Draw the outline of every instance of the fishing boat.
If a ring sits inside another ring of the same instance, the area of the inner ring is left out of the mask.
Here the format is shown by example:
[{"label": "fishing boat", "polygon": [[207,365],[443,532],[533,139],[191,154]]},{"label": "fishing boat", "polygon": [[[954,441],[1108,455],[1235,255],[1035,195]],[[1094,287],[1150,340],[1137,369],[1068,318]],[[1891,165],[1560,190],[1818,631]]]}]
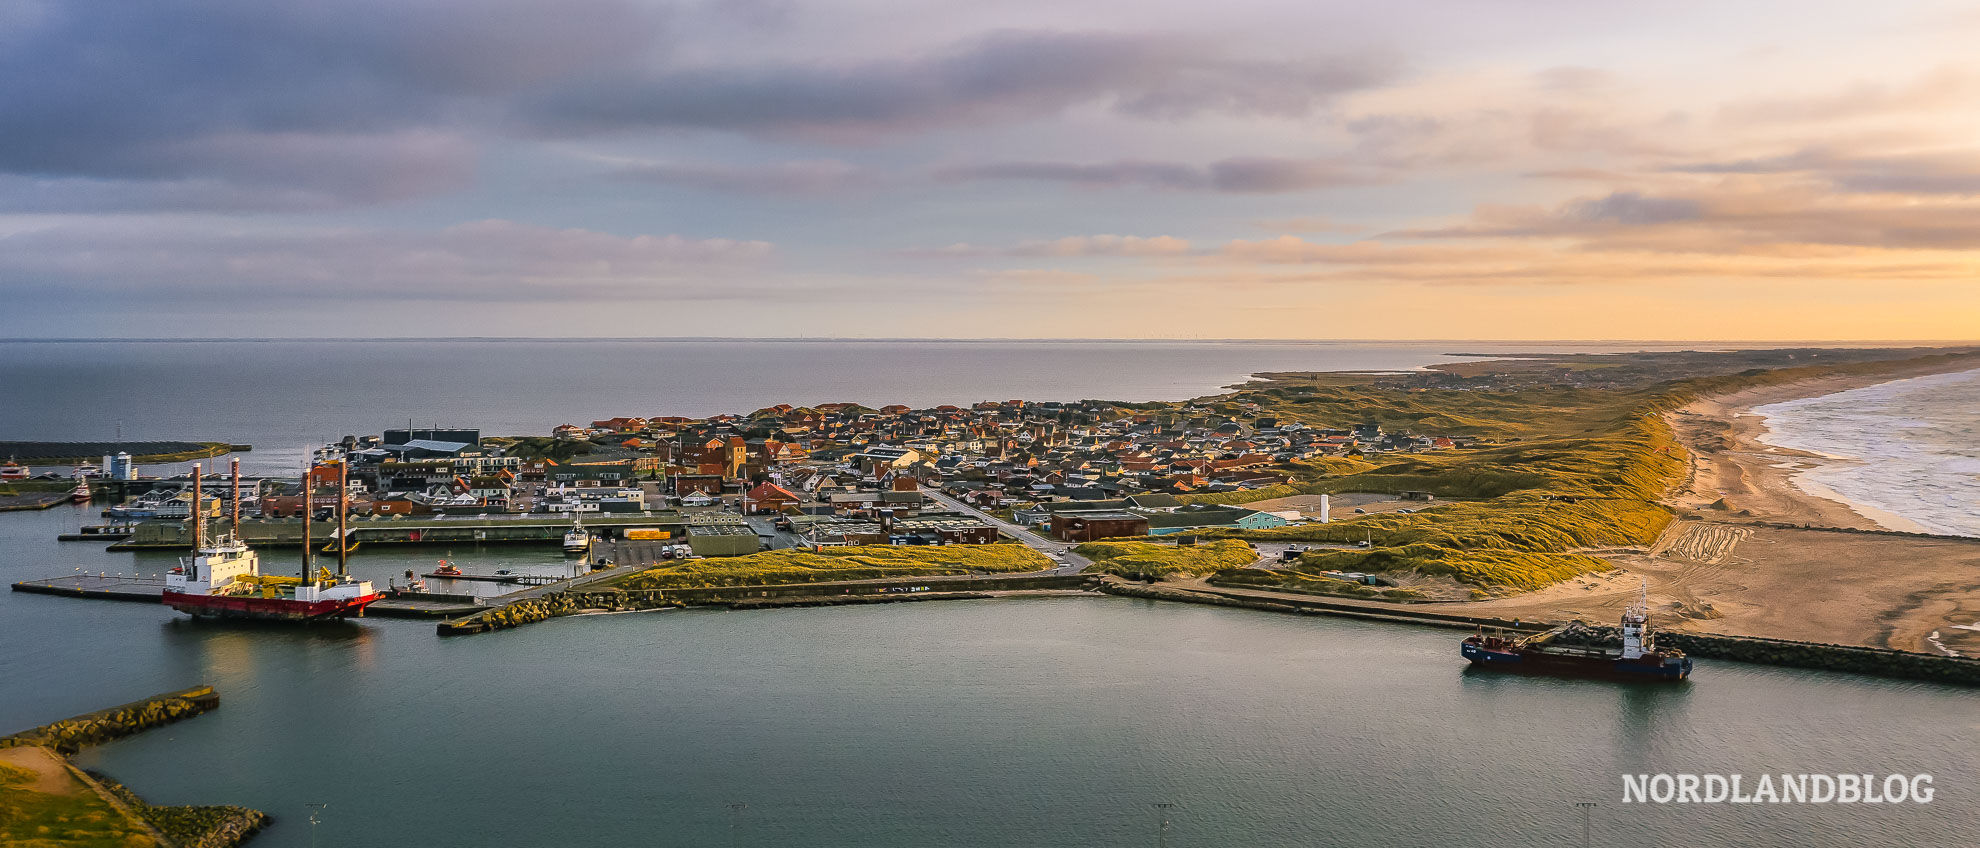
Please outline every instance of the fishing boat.
[{"label": "fishing boat", "polygon": [[1521,637],[1482,631],[1462,641],[1460,654],[1477,667],[1514,672],[1609,678],[1608,679],[1676,682],[1685,679],[1692,670],[1692,662],[1681,650],[1656,646],[1654,633],[1648,627],[1649,606],[1646,585],[1635,602],[1624,610],[1619,631],[1575,621],[1533,636]]},{"label": "fishing boat", "polygon": [[435,570],[428,576],[439,577],[458,577],[463,575],[463,572],[455,565],[451,562],[446,560],[441,560]]},{"label": "fishing boat", "polygon": [[566,553],[575,554],[582,554],[588,551],[591,546],[591,539],[589,534],[582,525],[581,519],[574,518],[571,528],[563,535],[563,549]]}]

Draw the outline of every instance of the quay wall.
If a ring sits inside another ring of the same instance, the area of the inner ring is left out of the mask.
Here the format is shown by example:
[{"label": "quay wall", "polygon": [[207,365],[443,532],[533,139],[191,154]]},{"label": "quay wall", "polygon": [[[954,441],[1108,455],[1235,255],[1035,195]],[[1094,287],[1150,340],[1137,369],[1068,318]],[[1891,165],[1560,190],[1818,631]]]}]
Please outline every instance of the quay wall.
[{"label": "quay wall", "polygon": [[158,695],[139,701],[78,716],[0,738],[0,748],[28,745],[47,747],[66,754],[73,753],[86,746],[99,744],[204,713],[219,706],[219,696],[212,686],[203,685]]},{"label": "quay wall", "polygon": [[[516,515],[483,519],[422,519],[354,517],[348,522],[353,549],[366,544],[448,544],[559,543],[570,526],[568,518]],[[188,550],[191,545],[191,529],[184,521],[150,520],[136,524],[128,538],[110,545],[109,550]],[[255,548],[298,547],[303,544],[301,519],[244,519],[237,531],[244,542]],[[585,526],[595,529],[626,527],[654,527],[682,532],[688,527],[683,518],[674,513],[658,514],[625,513],[585,516]],[[335,546],[334,520],[317,520],[311,527],[310,540],[320,546]],[[209,528],[216,531],[226,528],[225,520],[209,524]]]}]

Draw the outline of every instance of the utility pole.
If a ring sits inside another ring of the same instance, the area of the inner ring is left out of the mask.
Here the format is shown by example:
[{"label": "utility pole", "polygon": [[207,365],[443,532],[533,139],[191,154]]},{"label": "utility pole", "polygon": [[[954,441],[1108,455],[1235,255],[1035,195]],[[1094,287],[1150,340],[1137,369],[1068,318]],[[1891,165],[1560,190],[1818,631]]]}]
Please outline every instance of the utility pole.
[{"label": "utility pole", "polygon": [[1590,816],[1592,809],[1599,805],[1594,802],[1578,802],[1574,805],[1581,810],[1583,819],[1583,848],[1589,848],[1590,842]]},{"label": "utility pole", "polygon": [[738,848],[741,844],[741,830],[742,814],[747,805],[740,802],[730,802],[726,806],[730,814],[730,840],[731,848]]},{"label": "utility pole", "polygon": [[1166,848],[1170,822],[1169,815],[1171,810],[1178,805],[1172,802],[1158,802],[1151,805],[1155,808],[1158,821],[1158,848]]},{"label": "utility pole", "polygon": [[313,487],[312,482],[313,463],[305,460],[301,485],[302,513],[302,567],[301,576],[304,582],[309,582],[313,579],[311,574],[312,556]]}]

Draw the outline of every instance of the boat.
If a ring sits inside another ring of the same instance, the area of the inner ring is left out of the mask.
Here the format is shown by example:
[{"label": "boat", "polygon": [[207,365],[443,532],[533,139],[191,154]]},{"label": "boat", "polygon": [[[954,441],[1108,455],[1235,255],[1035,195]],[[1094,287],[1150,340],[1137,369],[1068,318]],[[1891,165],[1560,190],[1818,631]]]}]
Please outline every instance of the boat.
[{"label": "boat", "polygon": [[167,573],[163,603],[196,617],[313,621],[361,615],[365,607],[384,597],[367,581],[332,575],[326,567],[309,579],[261,575],[258,555],[231,533],[223,534]]},{"label": "boat", "polygon": [[104,512],[105,517],[118,518],[149,518],[160,517],[165,510],[165,505],[172,501],[177,492],[156,489],[139,495],[125,503],[109,507]]},{"label": "boat", "polygon": [[574,519],[571,528],[563,536],[563,548],[566,553],[582,554],[589,550],[591,543],[590,535],[584,528],[580,519]]},{"label": "boat", "polygon": [[1627,680],[1676,682],[1687,678],[1692,669],[1692,660],[1675,648],[1659,648],[1648,625],[1647,585],[1634,603],[1624,611],[1619,632],[1606,627],[1596,627],[1577,620],[1539,634],[1523,637],[1483,630],[1463,641],[1460,654],[1475,666],[1492,670]]},{"label": "boat", "polygon": [[30,474],[29,468],[20,465],[15,461],[10,459],[4,463],[0,463],[0,480],[26,480]]},{"label": "boat", "polygon": [[70,495],[72,503],[81,504],[86,504],[90,502],[92,498],[92,492],[86,480],[79,480],[76,485],[71,491]]},{"label": "boat", "polygon": [[446,560],[441,560],[437,568],[428,576],[439,577],[456,577],[460,576],[464,573],[451,562]]},{"label": "boat", "polygon": [[[231,618],[307,622],[361,615],[365,607],[385,597],[371,582],[348,576],[347,549],[339,542],[339,571],[334,575],[326,568],[310,571],[309,522],[305,514],[302,577],[265,576],[260,573],[259,558],[231,529],[241,524],[237,499],[229,530],[206,543],[204,510],[190,515],[195,555],[180,559],[180,565],[167,572],[162,602],[195,617]],[[194,464],[189,503],[201,504],[201,468]],[[237,491],[239,479],[237,462],[233,472]],[[342,538],[341,515],[338,535]]]}]

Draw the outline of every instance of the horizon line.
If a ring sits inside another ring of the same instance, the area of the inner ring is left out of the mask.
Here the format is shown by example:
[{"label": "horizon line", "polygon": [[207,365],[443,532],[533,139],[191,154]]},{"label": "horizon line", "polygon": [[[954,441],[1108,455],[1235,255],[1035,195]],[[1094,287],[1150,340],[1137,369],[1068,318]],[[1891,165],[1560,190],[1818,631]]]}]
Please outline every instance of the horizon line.
[{"label": "horizon line", "polygon": [[0,338],[0,344],[70,343],[196,343],[200,342],[307,343],[386,342],[733,342],[872,343],[1131,343],[1228,344],[1427,344],[1444,343],[1545,344],[1772,345],[1820,345],[1940,347],[1980,345],[1980,339],[1630,339],[1460,338],[1180,338],[1158,337],[849,337],[815,336],[773,337],[729,336],[357,336],[319,337],[217,336],[135,337],[34,337]]}]

